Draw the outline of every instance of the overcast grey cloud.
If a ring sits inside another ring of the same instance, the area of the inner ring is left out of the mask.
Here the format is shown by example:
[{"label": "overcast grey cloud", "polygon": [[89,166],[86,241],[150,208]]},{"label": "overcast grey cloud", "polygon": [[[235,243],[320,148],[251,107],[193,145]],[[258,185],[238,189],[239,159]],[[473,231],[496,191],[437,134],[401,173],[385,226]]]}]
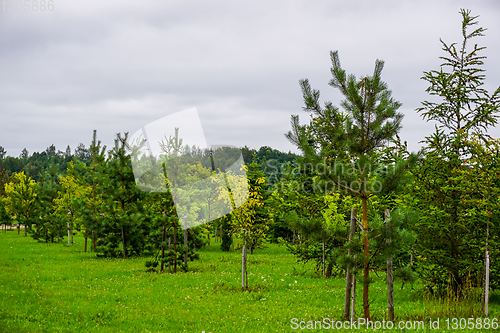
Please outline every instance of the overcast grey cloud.
[{"label": "overcast grey cloud", "polygon": [[[264,145],[286,151],[296,151],[283,135],[289,130],[290,114],[299,114],[304,122],[309,118],[302,110],[303,103],[298,80],[307,77],[313,87],[321,90],[323,100],[339,103],[341,95],[327,84],[330,78],[330,50],[338,50],[345,71],[359,75],[372,74],[375,59],[385,60],[383,76],[396,99],[403,103],[401,110],[405,115],[401,136],[414,151],[419,148],[418,142],[433,131],[433,124],[424,122],[414,111],[427,96],[425,92],[426,83],[420,79],[424,70],[439,69],[441,52],[440,37],[448,43],[460,40],[460,8],[470,8],[488,32],[478,42],[486,47],[487,89],[500,85],[500,4],[496,1],[290,1],[93,1],[54,0],[54,11],[10,11],[0,6],[0,143],[10,156],[17,156],[25,146],[30,152],[41,151],[52,143],[61,151],[69,144],[73,150],[81,142],[89,144],[93,129],[97,129],[99,138],[109,146],[117,132],[134,132],[140,127],[174,112],[196,107],[200,115],[208,143],[258,148]],[[500,131],[494,128],[489,134],[499,137]]]}]

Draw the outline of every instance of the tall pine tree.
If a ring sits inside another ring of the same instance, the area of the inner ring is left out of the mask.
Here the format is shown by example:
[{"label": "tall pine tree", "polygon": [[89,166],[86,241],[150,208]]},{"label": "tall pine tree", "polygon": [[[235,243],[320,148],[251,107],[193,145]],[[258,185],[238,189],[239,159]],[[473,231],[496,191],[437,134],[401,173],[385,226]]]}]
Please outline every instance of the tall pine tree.
[{"label": "tall pine tree", "polygon": [[312,113],[312,119],[308,125],[299,125],[298,116],[292,116],[292,130],[286,134],[287,138],[301,150],[308,161],[324,171],[317,177],[322,179],[321,187],[326,192],[343,190],[361,200],[362,210],[364,265],[363,272],[363,305],[365,318],[370,318],[369,309],[369,278],[370,262],[368,233],[369,229],[368,216],[368,200],[373,196],[391,190],[404,175],[404,170],[417,159],[413,155],[408,159],[393,165],[383,165],[380,160],[379,150],[401,130],[402,113],[397,112],[401,104],[392,98],[391,92],[381,78],[384,61],[376,60],[375,68],[372,76],[364,76],[358,79],[353,75],[346,75],[345,70],[341,67],[338,52],[331,52],[332,69],[331,67],[332,78],[329,84],[340,91],[345,98],[341,103],[342,111],[328,102],[322,107],[319,100],[320,92],[311,88],[308,79],[300,81],[305,104],[304,111]]}]

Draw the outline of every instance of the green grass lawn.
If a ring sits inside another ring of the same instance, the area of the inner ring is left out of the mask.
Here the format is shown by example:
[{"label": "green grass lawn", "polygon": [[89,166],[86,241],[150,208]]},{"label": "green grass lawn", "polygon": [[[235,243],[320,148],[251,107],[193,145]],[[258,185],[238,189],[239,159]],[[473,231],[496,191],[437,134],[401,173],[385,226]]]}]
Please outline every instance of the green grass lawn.
[{"label": "green grass lawn", "polygon": [[[282,247],[272,245],[249,256],[248,270],[250,291],[241,292],[241,252],[222,253],[217,244],[198,250],[200,260],[189,263],[189,272],[173,274],[147,273],[144,265],[146,258],[118,259],[97,259],[93,253],[83,253],[83,238],[76,236],[74,246],[39,243],[14,231],[0,232],[0,332],[223,332],[297,332],[301,329],[292,329],[291,318],[307,321],[328,318],[338,320],[342,319],[344,298],[344,280],[340,278],[325,279],[315,274],[313,266],[300,264]],[[453,302],[427,299],[417,283],[413,290],[406,284],[402,290],[400,282],[395,283],[395,304],[396,320],[423,320],[427,328],[429,317],[441,318],[441,328],[445,327],[443,318],[478,316],[481,304],[467,302]],[[372,320],[387,319],[385,276],[373,274],[374,282],[370,287]],[[494,292],[490,309],[490,318],[500,318],[499,294]],[[356,315],[362,317],[361,283],[358,283]]]}]

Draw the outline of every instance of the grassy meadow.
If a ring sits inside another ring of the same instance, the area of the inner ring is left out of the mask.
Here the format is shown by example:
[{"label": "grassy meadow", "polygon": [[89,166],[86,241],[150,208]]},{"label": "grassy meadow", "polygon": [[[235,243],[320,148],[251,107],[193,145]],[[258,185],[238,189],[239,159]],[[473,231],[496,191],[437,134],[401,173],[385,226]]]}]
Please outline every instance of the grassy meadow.
[{"label": "grassy meadow", "polygon": [[[322,278],[315,271],[313,266],[300,264],[284,248],[273,244],[249,256],[248,269],[249,291],[241,292],[241,252],[222,253],[217,243],[199,250],[200,260],[189,263],[189,273],[163,274],[146,272],[145,258],[115,259],[96,258],[95,253],[83,253],[83,238],[76,236],[74,245],[69,247],[63,243],[39,243],[14,231],[0,233],[0,332],[210,332],[214,333],[251,332],[298,332],[291,325],[291,318],[307,321],[327,318],[342,320],[345,280],[341,278]],[[397,280],[394,291],[396,320],[423,320],[427,326],[429,318],[441,318],[441,329],[428,331],[443,332],[443,318],[480,316],[480,304],[477,300],[478,291],[471,291],[468,300],[431,299],[422,290],[422,284],[406,285],[401,290],[401,283]],[[374,282],[370,287],[372,320],[387,319],[385,274],[373,274]],[[500,294],[494,291],[491,299],[490,318],[500,318]],[[361,283],[358,279],[356,317],[362,317]]]}]

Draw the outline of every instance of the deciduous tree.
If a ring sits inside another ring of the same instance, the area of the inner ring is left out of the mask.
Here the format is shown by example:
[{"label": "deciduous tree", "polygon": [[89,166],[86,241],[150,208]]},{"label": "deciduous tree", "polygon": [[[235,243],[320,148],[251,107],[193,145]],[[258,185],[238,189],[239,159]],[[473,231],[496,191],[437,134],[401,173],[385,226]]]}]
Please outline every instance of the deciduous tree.
[{"label": "deciduous tree", "polygon": [[5,201],[5,208],[8,213],[15,217],[18,223],[18,233],[21,224],[25,226],[25,237],[27,234],[27,226],[31,225],[35,219],[37,189],[37,185],[35,181],[24,174],[23,172],[13,174],[11,182],[5,185],[5,190],[6,194]]}]

